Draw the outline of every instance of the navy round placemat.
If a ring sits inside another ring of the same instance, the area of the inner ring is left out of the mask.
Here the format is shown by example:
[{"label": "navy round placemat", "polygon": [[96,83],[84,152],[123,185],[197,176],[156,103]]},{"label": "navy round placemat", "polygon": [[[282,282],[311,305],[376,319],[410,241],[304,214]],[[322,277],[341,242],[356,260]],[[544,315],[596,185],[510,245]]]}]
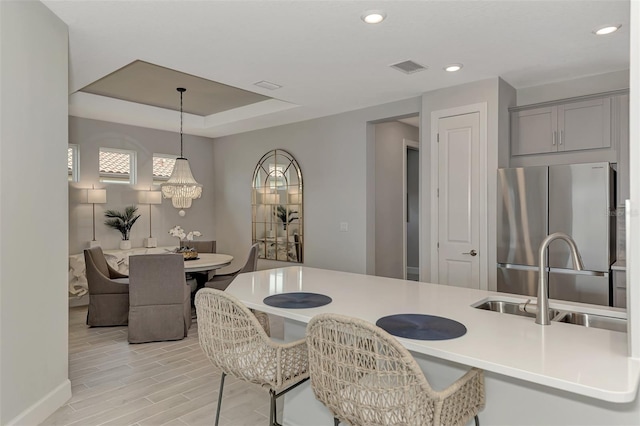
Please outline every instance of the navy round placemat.
[{"label": "navy round placemat", "polygon": [[467,330],[465,326],[457,321],[442,317],[429,315],[417,314],[398,314],[380,318],[375,324],[394,336],[418,340],[444,340],[456,338],[465,334]]},{"label": "navy round placemat", "polygon": [[294,292],[290,293],[285,293],[273,295],[265,298],[263,302],[268,305],[281,308],[299,309],[308,308],[312,308],[326,305],[332,302],[331,298],[325,295],[315,293],[301,292]]}]

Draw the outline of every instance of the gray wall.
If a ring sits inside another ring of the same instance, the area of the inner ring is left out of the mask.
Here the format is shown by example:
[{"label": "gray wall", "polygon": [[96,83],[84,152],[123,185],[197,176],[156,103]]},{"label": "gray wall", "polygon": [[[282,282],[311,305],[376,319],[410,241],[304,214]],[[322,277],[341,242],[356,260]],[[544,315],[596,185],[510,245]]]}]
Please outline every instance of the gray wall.
[{"label": "gray wall", "polygon": [[[299,162],[303,176],[304,204],[305,266],[364,273],[376,265],[370,249],[375,242],[375,187],[371,173],[375,167],[375,143],[369,122],[418,113],[420,108],[419,97],[407,100],[308,121],[215,139],[214,148],[215,222],[219,251],[244,259],[251,242],[251,179],[255,165],[265,152],[277,148],[288,150]],[[279,262],[260,260],[259,268],[289,265]],[[348,232],[340,232],[339,222],[348,222]]]},{"label": "gray wall", "polygon": [[403,158],[405,154],[403,147],[403,138],[419,142],[419,133],[418,128],[399,122],[395,121],[375,124],[375,147],[376,157],[375,168],[376,202],[375,217],[376,227],[375,275],[394,278],[403,278],[403,220],[403,189],[405,177],[403,171]]},{"label": "gray wall", "polygon": [[68,35],[66,25],[40,2],[2,2],[0,3],[1,101],[2,116],[0,145],[0,424],[37,425],[71,397],[71,388],[68,380],[67,249],[67,179],[65,166],[67,147],[68,76]]},{"label": "gray wall", "polygon": [[[119,231],[104,226],[104,209],[121,209],[130,204],[138,205],[141,216],[132,229],[130,240],[133,247],[142,247],[144,238],[149,237],[149,205],[137,204],[137,190],[148,190],[152,182],[152,155],[158,153],[180,155],[179,133],[170,132],[69,116],[69,143],[78,144],[80,155],[80,182],[69,184],[69,250],[70,254],[81,253],[92,238],[92,205],[84,203],[86,199],[86,187],[107,188],[107,204],[96,205],[96,237],[104,249],[117,249],[121,238]],[[195,179],[203,185],[202,198],[193,201],[192,207],[186,210],[186,216],[181,218],[169,199],[162,199],[162,205],[151,205],[153,236],[158,239],[158,246],[177,245],[177,239],[168,234],[169,229],[178,224],[188,231],[197,230],[203,233],[201,240],[215,240],[214,223],[214,194],[213,139],[184,134],[184,156],[188,159]],[[138,177],[136,185],[116,184],[104,184],[99,182],[98,163],[98,152],[101,147],[126,149],[137,151],[137,171]],[[179,122],[179,116],[176,112],[176,127]]]},{"label": "gray wall", "polygon": [[526,105],[592,94],[629,88],[629,70],[622,70],[614,72],[596,75],[542,85],[518,89],[517,92],[517,105]]}]

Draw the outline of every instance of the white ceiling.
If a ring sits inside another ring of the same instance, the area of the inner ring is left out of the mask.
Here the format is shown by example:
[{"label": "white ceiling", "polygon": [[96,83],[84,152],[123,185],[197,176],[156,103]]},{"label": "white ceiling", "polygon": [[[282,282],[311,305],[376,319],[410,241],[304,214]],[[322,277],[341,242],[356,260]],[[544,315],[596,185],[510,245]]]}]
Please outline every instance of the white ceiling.
[{"label": "white ceiling", "polygon": [[[137,59],[274,98],[270,100],[205,117],[185,114],[185,132],[214,137],[319,117],[417,96],[431,90],[499,76],[516,88],[520,88],[629,68],[629,0],[579,1],[454,1],[178,1],[62,1],[44,0],[45,4],[70,26],[70,114],[77,116],[176,131],[175,111],[84,93],[74,92]],[[428,66],[428,70],[407,75],[390,68],[391,64],[409,59]],[[362,12],[369,9],[383,9],[388,17],[381,25],[365,25],[360,18]],[[591,30],[607,24],[622,24],[622,28],[612,35],[596,37]],[[274,92],[252,85],[262,79],[284,86]],[[441,68],[450,63],[464,63],[464,68],[458,73],[446,73]]]}]

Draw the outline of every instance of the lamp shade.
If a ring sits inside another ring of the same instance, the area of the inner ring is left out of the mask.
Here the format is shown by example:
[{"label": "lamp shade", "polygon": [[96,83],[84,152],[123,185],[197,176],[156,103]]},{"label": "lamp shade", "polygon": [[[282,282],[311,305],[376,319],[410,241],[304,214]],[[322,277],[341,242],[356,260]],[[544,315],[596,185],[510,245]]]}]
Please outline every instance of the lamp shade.
[{"label": "lamp shade", "polygon": [[138,191],[138,202],[141,204],[162,204],[162,196],[160,191]]},{"label": "lamp shade", "polygon": [[87,192],[87,203],[94,204],[103,204],[107,202],[106,199],[106,189],[88,189]]}]

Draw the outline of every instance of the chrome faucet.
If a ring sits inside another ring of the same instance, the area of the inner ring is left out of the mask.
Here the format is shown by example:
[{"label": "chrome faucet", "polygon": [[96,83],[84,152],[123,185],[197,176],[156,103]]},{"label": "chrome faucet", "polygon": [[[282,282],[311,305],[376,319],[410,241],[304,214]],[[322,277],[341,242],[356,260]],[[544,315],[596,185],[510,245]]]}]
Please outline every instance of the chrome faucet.
[{"label": "chrome faucet", "polygon": [[574,269],[579,271],[584,269],[583,263],[574,240],[567,234],[560,232],[556,232],[546,237],[542,242],[539,248],[539,278],[537,304],[527,302],[520,305],[520,310],[531,313],[536,312],[536,318],[535,323],[542,325],[550,325],[548,294],[548,281],[546,273],[547,265],[546,249],[552,241],[559,239],[564,240],[570,247]]}]

